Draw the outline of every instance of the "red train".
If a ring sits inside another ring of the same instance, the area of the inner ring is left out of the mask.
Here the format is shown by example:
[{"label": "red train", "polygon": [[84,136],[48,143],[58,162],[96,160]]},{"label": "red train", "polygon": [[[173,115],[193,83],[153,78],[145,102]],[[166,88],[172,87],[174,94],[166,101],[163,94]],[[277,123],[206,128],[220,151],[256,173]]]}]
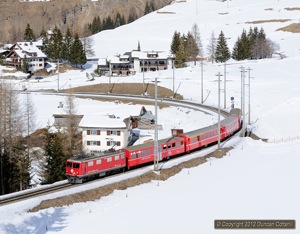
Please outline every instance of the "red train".
[{"label": "red train", "polygon": [[[97,155],[89,156],[82,155],[67,160],[66,167],[66,175],[70,183],[81,183],[92,178],[104,176],[118,171],[122,171],[154,161],[154,142],[148,142],[148,143],[127,147],[121,150],[109,153],[105,153]],[[216,142],[218,141],[218,122],[216,124],[200,129],[181,134],[177,136],[159,140],[158,142],[159,154],[159,160],[168,159],[175,156],[181,155]],[[232,109],[228,117],[224,119],[220,122],[220,136],[222,140],[233,134],[241,128],[241,117],[239,109]]]}]

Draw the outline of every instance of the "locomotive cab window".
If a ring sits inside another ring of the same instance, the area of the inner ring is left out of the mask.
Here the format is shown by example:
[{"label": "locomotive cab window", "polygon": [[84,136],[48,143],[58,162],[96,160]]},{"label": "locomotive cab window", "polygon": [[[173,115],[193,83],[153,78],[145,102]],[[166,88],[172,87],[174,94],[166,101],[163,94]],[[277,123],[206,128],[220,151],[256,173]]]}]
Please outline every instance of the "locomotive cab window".
[{"label": "locomotive cab window", "polygon": [[73,168],[80,168],[80,164],[78,163],[73,163]]},{"label": "locomotive cab window", "polygon": [[67,162],[67,167],[71,167],[70,168],[72,167],[72,162]]}]

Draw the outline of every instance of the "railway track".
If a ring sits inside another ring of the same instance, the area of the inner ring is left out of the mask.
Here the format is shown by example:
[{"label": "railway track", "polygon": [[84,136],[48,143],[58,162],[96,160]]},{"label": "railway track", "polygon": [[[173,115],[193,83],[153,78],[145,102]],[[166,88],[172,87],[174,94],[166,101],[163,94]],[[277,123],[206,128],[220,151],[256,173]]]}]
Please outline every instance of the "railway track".
[{"label": "railway track", "polygon": [[41,188],[29,190],[24,190],[26,191],[19,192],[16,194],[10,194],[3,197],[5,198],[1,198],[0,196],[0,206],[2,206],[10,204],[16,202],[21,201],[35,197],[48,194],[55,192],[64,190],[69,188],[74,186],[66,182],[65,183],[57,185],[53,185],[45,188]]},{"label": "railway track", "polygon": [[[15,195],[13,194],[7,195],[2,198],[0,196],[0,206],[1,206],[21,201],[35,197],[48,194],[55,192],[61,191],[75,186],[80,186],[80,184],[72,185],[66,182],[58,185],[47,186],[46,188],[42,188],[27,190],[23,192],[19,192]],[[213,112],[218,113],[218,108],[196,103],[185,101],[166,98],[160,98],[157,100],[161,103],[190,108],[200,111],[206,110]],[[75,93],[74,96],[79,97],[95,97],[99,98],[100,97],[112,99],[136,100],[140,100],[149,102],[153,103],[155,100],[151,97],[140,96],[132,95],[114,95],[108,94],[86,93]],[[43,92],[43,94],[56,95],[66,95],[65,93]],[[224,117],[228,116],[230,114],[224,110],[220,110],[220,114]]]}]

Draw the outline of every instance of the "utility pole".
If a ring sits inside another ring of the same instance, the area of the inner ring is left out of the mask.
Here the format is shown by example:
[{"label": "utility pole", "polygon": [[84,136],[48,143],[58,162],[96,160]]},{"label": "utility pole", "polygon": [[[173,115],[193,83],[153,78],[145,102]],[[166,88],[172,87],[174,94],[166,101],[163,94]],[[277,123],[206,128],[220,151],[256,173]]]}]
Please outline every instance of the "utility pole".
[{"label": "utility pole", "polygon": [[240,104],[241,108],[241,111],[243,111],[243,71],[244,67],[242,66],[240,67],[241,71],[240,70],[241,74],[241,100]]},{"label": "utility pole", "polygon": [[201,62],[201,102],[203,105],[203,59]]},{"label": "utility pole", "polygon": [[246,86],[245,81],[245,72],[246,72],[244,68],[243,67],[242,78],[242,94],[243,98],[242,109],[243,119],[242,132],[242,136],[245,137],[245,121],[246,123],[245,118],[245,84]]},{"label": "utility pole", "polygon": [[250,72],[252,69],[251,70],[249,66],[248,71],[248,125],[250,125]]},{"label": "utility pole", "polygon": [[110,93],[111,89],[111,60],[109,60],[109,88],[108,93]]},{"label": "utility pole", "polygon": [[224,62],[224,109],[226,109],[226,62]]},{"label": "utility pole", "polygon": [[142,89],[143,87],[142,95],[145,95],[145,90],[144,85],[145,73],[144,75],[145,71],[145,68],[144,63],[145,65],[145,60],[143,60],[143,84]]},{"label": "utility pole", "polygon": [[158,133],[157,124],[158,119],[157,96],[157,78],[155,78],[155,133],[154,150],[154,171],[158,171],[159,154],[158,147]]},{"label": "utility pole", "polygon": [[59,59],[57,59],[57,69],[58,81],[58,85],[57,92],[59,92]]},{"label": "utility pole", "polygon": [[[173,95],[175,95],[175,63],[174,65],[175,56],[172,61],[173,71]],[[175,99],[175,96],[174,97]]]},{"label": "utility pole", "polygon": [[218,76],[218,150],[220,150],[220,140],[221,136],[219,135],[221,135],[220,130],[221,126],[220,125],[220,90],[221,92],[220,85],[220,78],[222,75],[221,76],[220,72],[215,76]]}]

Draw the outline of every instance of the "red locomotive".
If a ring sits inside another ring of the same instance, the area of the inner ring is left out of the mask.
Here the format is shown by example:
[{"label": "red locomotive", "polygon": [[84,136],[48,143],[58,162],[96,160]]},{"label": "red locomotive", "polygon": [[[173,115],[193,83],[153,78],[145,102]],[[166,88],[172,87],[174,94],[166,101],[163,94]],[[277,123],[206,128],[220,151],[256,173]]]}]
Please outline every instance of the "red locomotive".
[{"label": "red locomotive", "polygon": [[[77,156],[67,160],[66,167],[66,175],[70,183],[81,183],[91,178],[104,176],[117,171],[122,171],[154,161],[154,141],[134,146],[130,146],[118,151],[90,156]],[[177,136],[159,140],[158,142],[159,156],[159,160],[169,159],[169,158],[180,155],[217,142],[218,140],[218,122],[216,124],[200,129],[181,134]],[[221,140],[226,138],[241,128],[241,117],[239,109],[232,109],[229,116],[220,122],[220,136]]]}]

